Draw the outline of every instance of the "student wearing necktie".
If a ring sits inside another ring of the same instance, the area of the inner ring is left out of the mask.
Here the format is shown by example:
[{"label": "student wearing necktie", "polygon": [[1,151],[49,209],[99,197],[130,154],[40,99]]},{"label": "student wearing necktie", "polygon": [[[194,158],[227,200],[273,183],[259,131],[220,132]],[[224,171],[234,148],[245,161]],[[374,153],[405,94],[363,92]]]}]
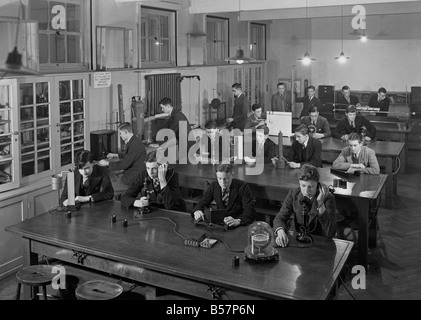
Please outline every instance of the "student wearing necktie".
[{"label": "student wearing necktie", "polygon": [[269,135],[269,129],[265,124],[264,126],[258,127],[256,133],[256,141],[253,141],[252,146],[252,157],[257,157],[261,155],[263,156],[264,163],[271,163],[275,159],[276,147],[275,143],[272,140],[268,139]]},{"label": "student wearing necktie", "polygon": [[349,135],[354,132],[360,134],[365,133],[365,140],[369,141],[375,138],[376,134],[376,129],[374,125],[368,120],[364,116],[357,114],[356,106],[351,105],[346,108],[345,115],[346,117],[338,122],[336,127],[332,134],[334,138],[345,140],[345,141],[349,139]]},{"label": "student wearing necktie", "polygon": [[311,137],[307,126],[301,123],[295,130],[295,139],[292,145],[289,153],[286,158],[288,161],[288,165],[292,168],[300,168],[303,164],[308,163],[314,166],[318,167],[322,167],[321,154],[322,149],[322,145],[320,141]]},{"label": "student wearing necktie", "polygon": [[343,109],[350,105],[354,105],[358,107],[362,106],[361,105],[357,96],[353,95],[351,95],[350,91],[350,87],[346,85],[344,85],[341,90],[342,94],[338,95],[337,100],[335,104],[335,106],[339,107],[339,109]]},{"label": "student wearing necktie", "polygon": [[387,112],[389,111],[390,100],[387,96],[387,92],[385,88],[384,87],[380,87],[376,95],[372,95],[367,106],[375,108],[379,108],[381,112],[376,113],[377,116],[387,116]]},{"label": "student wearing necktie", "polygon": [[256,219],[255,200],[249,188],[248,184],[238,179],[234,178],[233,167],[231,164],[220,164],[216,166],[216,175],[217,181],[213,181],[203,195],[200,201],[195,206],[192,211],[192,215],[196,221],[205,220],[204,209],[210,207],[214,200],[216,203],[217,209],[224,209],[227,211],[223,222],[229,227],[237,227],[241,225],[248,225]]},{"label": "student wearing necktie", "polygon": [[332,166],[335,169],[348,170],[345,172],[352,173],[359,171],[365,174],[379,174],[380,170],[378,162],[374,150],[363,145],[363,140],[361,135],[357,133],[351,133],[348,140],[348,146],[342,149],[341,153],[338,157],[334,162]]},{"label": "student wearing necktie", "polygon": [[[173,169],[168,167],[166,163],[162,164],[158,163],[156,151],[152,151],[148,155],[146,162],[146,169],[140,172],[129,187],[124,193],[121,198],[122,205],[128,208],[132,206],[135,207],[140,207],[149,206],[171,210],[186,211],[186,207],[184,199],[182,197],[179,186],[178,173]],[[145,180],[146,182],[146,190],[144,190],[145,186]],[[147,197],[142,195],[147,194]]]},{"label": "student wearing necktie", "polygon": [[297,102],[303,102],[303,108],[300,115],[300,119],[308,114],[311,107],[316,106],[319,110],[322,108],[322,104],[319,99],[315,96],[315,92],[316,90],[314,86],[310,85],[307,90],[308,95],[300,98],[295,98],[296,103]]},{"label": "student wearing necktie", "polygon": [[[77,170],[74,171],[75,200],[81,203],[88,202],[97,202],[112,199],[114,195],[114,191],[107,168],[96,165],[93,164],[93,154],[87,150],[83,150],[77,154],[75,163]],[[61,196],[61,201],[65,207],[67,204],[68,193],[67,178]]]},{"label": "student wearing necktie", "polygon": [[312,126],[314,126],[316,132],[312,133],[312,137],[318,139],[329,137],[331,136],[331,132],[329,124],[327,119],[322,116],[319,115],[319,110],[316,106],[312,106],[309,110],[309,115],[302,118],[301,119],[301,124],[303,124],[307,126],[307,127]]}]

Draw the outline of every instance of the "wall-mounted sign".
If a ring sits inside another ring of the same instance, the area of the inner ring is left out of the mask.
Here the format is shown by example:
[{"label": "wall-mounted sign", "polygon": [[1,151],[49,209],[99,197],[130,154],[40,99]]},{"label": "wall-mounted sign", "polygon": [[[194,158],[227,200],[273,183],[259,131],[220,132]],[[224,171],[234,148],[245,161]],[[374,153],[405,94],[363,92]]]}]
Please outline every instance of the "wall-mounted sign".
[{"label": "wall-mounted sign", "polygon": [[94,75],[94,88],[101,88],[110,87],[111,83],[111,73],[109,72],[95,72]]},{"label": "wall-mounted sign", "polygon": [[66,10],[64,6],[60,5],[54,5],[51,10],[52,14],[56,14],[52,19],[51,24],[53,29],[56,30],[66,30]]}]

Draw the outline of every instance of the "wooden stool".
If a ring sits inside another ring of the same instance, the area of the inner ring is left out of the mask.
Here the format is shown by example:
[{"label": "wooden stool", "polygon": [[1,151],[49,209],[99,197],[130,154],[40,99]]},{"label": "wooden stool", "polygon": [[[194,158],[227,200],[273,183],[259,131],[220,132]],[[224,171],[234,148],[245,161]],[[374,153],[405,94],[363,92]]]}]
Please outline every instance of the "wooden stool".
[{"label": "wooden stool", "polygon": [[85,283],[77,287],[75,294],[78,300],[110,300],[115,298],[119,296],[123,292],[123,288],[118,284],[100,280],[94,280]]},{"label": "wooden stool", "polygon": [[[46,286],[50,284],[56,274],[52,273],[53,266],[47,265],[35,265],[31,266],[23,268],[17,272],[16,276],[18,283],[16,295],[16,300],[19,300],[20,298],[21,285],[24,284],[30,286],[34,288],[42,287],[43,294],[44,300],[47,300]],[[34,292],[34,297],[36,296],[36,292]]]}]

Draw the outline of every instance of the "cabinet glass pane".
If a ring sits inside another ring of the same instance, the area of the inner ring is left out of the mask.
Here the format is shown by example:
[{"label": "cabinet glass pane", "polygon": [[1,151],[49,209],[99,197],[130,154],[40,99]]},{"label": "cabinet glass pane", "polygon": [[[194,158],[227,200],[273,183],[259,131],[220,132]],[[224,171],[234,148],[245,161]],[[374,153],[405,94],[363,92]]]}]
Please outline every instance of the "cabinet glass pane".
[{"label": "cabinet glass pane", "polygon": [[84,139],[84,122],[76,122],[74,125],[74,140],[75,142]]},{"label": "cabinet glass pane", "polygon": [[33,107],[24,107],[20,109],[20,122],[23,123],[29,122],[33,122],[34,118],[34,116]]},{"label": "cabinet glass pane", "polygon": [[24,154],[23,153],[21,162],[22,164],[22,175],[23,177],[31,175],[35,173],[35,155],[32,153],[28,153],[30,154]]},{"label": "cabinet glass pane", "polygon": [[59,84],[59,95],[60,101],[63,101],[70,100],[70,81],[60,81]]},{"label": "cabinet glass pane", "polygon": [[[9,183],[13,181],[12,172],[12,161],[7,161],[9,160],[3,161],[5,160],[0,157],[0,185],[6,184]],[[1,146],[0,149],[1,151]]]},{"label": "cabinet glass pane", "polygon": [[[72,163],[72,153],[70,152],[62,152],[61,155],[61,166],[64,166]],[[71,149],[70,145],[68,149]]]},{"label": "cabinet glass pane", "polygon": [[37,126],[44,126],[49,125],[50,121],[49,120],[49,105],[39,105],[36,107],[37,113]]},{"label": "cabinet glass pane", "polygon": [[9,108],[5,108],[5,105],[0,105],[0,134],[4,134],[12,132],[11,131],[11,119],[10,115],[11,111]]},{"label": "cabinet glass pane", "polygon": [[49,128],[44,128],[37,130],[37,138],[38,150],[47,147],[48,149],[49,145],[50,138],[49,135]]},{"label": "cabinet glass pane", "polygon": [[60,123],[69,122],[71,121],[71,106],[70,102],[65,102],[67,103],[60,103]]},{"label": "cabinet glass pane", "polygon": [[[74,101],[73,104],[73,109],[74,115],[81,115],[83,119],[84,105],[84,101],[82,100],[80,101]],[[74,118],[75,120],[77,119],[75,118]]]},{"label": "cabinet glass pane", "polygon": [[8,86],[0,85],[0,109],[4,109],[8,107],[9,107],[9,88]]},{"label": "cabinet glass pane", "polygon": [[64,125],[60,126],[60,135],[61,145],[68,143],[71,143],[71,124],[66,124],[68,125]]},{"label": "cabinet glass pane", "polygon": [[70,63],[79,63],[82,61],[81,56],[81,49],[80,51],[81,45],[80,46],[81,40],[81,36],[77,35],[67,35],[67,49],[68,47],[67,53],[68,57],[67,62]]},{"label": "cabinet glass pane", "polygon": [[20,87],[20,104],[21,106],[26,105],[30,105],[34,103],[33,94],[33,84],[31,83],[27,83],[29,84],[21,84]]},{"label": "cabinet glass pane", "polygon": [[37,83],[36,86],[36,103],[44,103],[49,102],[49,90],[47,81],[42,83]]},{"label": "cabinet glass pane", "polygon": [[22,148],[32,147],[34,144],[34,131],[32,130],[28,131],[25,131],[21,132],[21,144]]},{"label": "cabinet glass pane", "polygon": [[73,93],[72,99],[80,99],[84,98],[83,83],[83,81],[81,80],[74,80],[72,85]]}]

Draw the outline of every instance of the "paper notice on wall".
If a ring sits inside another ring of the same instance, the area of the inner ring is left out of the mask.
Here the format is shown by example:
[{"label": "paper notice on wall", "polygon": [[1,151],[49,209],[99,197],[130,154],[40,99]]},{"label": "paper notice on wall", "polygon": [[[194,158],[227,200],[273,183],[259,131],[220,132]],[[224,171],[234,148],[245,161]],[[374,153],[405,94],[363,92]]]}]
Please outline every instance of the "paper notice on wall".
[{"label": "paper notice on wall", "polygon": [[101,88],[110,87],[111,83],[111,73],[109,72],[95,72],[94,75],[94,88]]}]

